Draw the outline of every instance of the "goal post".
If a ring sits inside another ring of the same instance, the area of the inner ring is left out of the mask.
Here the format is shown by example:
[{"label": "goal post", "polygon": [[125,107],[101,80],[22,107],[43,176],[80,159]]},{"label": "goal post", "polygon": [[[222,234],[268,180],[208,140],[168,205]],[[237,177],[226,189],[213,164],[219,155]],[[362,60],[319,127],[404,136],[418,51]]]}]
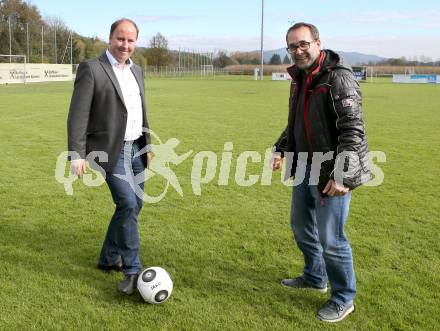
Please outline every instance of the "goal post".
[{"label": "goal post", "polygon": [[27,59],[25,55],[20,55],[0,54],[0,60],[6,58],[10,60],[6,62],[0,61],[0,84],[6,83],[22,83],[26,84],[27,76],[27,72],[26,67],[27,63]]},{"label": "goal post", "polygon": [[214,75],[214,67],[211,63],[210,65],[202,65],[200,66],[201,70],[201,76],[210,76]]},{"label": "goal post", "polygon": [[213,75],[214,71],[214,69],[213,65],[202,65],[200,66],[201,70],[201,74],[202,76]]}]

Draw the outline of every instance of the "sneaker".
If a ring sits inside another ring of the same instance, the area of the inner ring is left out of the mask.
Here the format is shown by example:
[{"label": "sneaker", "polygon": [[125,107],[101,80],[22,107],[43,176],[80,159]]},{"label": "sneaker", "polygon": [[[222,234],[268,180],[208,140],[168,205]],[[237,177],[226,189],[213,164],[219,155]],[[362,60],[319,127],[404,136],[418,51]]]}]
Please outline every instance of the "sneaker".
[{"label": "sneaker", "polygon": [[138,274],[126,274],[124,280],[120,281],[119,287],[119,291],[124,294],[129,295],[133,294],[134,292],[137,287]]},{"label": "sneaker", "polygon": [[321,321],[330,322],[338,322],[344,319],[351,313],[354,311],[354,304],[352,303],[344,305],[345,304],[339,304],[330,300],[318,311],[317,316]]},{"label": "sneaker", "polygon": [[291,279],[283,279],[280,284],[286,287],[298,289],[311,289],[317,291],[321,293],[326,293],[328,289],[326,285],[323,287],[318,287],[311,284],[305,280],[303,276],[301,276]]}]

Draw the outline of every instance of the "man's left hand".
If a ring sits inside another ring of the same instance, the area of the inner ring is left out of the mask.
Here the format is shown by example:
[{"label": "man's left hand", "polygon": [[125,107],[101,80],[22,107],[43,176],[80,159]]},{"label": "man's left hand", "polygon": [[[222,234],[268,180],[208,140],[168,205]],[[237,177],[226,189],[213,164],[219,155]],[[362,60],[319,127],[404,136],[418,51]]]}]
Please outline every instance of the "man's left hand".
[{"label": "man's left hand", "polygon": [[147,152],[146,155],[147,168],[151,167],[150,166],[150,162],[152,161],[153,157],[153,156],[152,152]]},{"label": "man's left hand", "polygon": [[323,193],[328,195],[329,196],[341,196],[346,194],[349,190],[349,188],[337,183],[333,180],[329,180],[325,187],[323,191]]}]

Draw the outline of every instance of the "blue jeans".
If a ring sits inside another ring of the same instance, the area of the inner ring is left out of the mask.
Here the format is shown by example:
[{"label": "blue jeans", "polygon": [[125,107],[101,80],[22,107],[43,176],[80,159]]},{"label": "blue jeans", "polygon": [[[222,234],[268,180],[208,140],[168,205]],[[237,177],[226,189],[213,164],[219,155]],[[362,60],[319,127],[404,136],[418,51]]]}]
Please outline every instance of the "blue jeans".
[{"label": "blue jeans", "polygon": [[[146,157],[144,153],[138,157],[133,157],[140,149],[137,142],[132,143],[126,142],[123,147],[116,165],[112,172],[106,173],[106,180],[116,207],[110,222],[108,228],[103,244],[100,255],[99,263],[103,265],[115,265],[121,256],[122,262],[122,269],[125,275],[130,274],[139,273],[141,269],[141,264],[139,256],[139,247],[140,245],[137,218],[143,204],[143,200],[136,195],[134,188],[138,184],[138,193],[143,192],[144,185],[143,178],[140,184],[134,183],[134,176],[145,170],[144,163],[141,158]],[[124,179],[114,175],[125,175]]]},{"label": "blue jeans", "polygon": [[309,185],[309,171],[307,171],[305,180],[299,185],[294,187],[291,208],[291,225],[296,242],[304,257],[304,277],[307,282],[318,287],[325,287],[329,280],[331,287],[331,300],[340,304],[347,304],[352,302],[356,293],[356,283],[353,265],[352,251],[344,230],[344,225],[347,220],[351,196],[350,192],[342,196],[330,197],[321,197],[316,185]]}]

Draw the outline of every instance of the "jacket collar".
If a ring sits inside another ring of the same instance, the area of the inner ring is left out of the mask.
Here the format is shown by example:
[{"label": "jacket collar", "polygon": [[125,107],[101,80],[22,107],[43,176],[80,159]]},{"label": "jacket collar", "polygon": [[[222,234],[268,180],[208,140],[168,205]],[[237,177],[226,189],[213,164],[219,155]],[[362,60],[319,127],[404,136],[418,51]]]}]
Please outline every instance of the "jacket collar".
[{"label": "jacket collar", "polygon": [[[98,58],[103,68],[110,79],[116,90],[118,95],[124,104],[125,104],[121,88],[114,72],[111,63],[105,51],[99,58]],[[139,86],[142,98],[142,102],[144,102],[144,88],[142,70],[136,70],[137,66],[135,66],[133,62],[129,69],[131,70]]]},{"label": "jacket collar", "polygon": [[[337,68],[352,71],[351,67],[343,62],[345,61],[334,51],[327,49],[321,51],[320,61],[318,65],[321,68],[313,74],[317,74],[322,72],[331,70]],[[304,71],[300,69],[294,64],[286,69],[290,76],[295,80],[299,79],[304,73]]]},{"label": "jacket collar", "polygon": [[[114,66],[119,67],[120,64],[119,63],[110,52],[108,49],[105,52],[106,55],[111,65]],[[126,60],[125,65],[129,68],[131,68],[133,64],[133,62],[130,58]]]},{"label": "jacket collar", "polygon": [[124,104],[125,105],[124,99],[123,96],[122,91],[119,84],[110,62],[107,56],[106,52],[104,52],[99,58],[100,63],[102,66],[104,70],[110,79],[116,90],[118,95]]}]

